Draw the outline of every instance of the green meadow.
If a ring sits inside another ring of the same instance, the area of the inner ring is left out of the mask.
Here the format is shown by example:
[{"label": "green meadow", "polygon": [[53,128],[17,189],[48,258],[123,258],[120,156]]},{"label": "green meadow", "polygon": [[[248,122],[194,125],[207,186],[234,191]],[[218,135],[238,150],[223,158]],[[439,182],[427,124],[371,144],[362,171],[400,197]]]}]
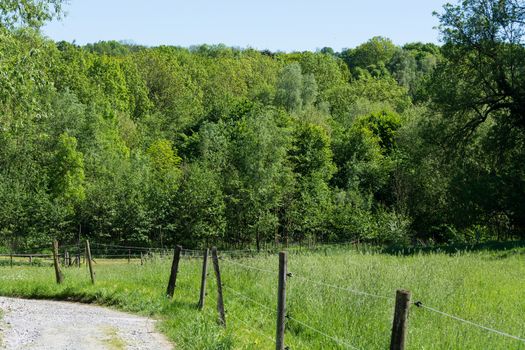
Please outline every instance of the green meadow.
[{"label": "green meadow", "polygon": [[[405,289],[412,292],[412,301],[484,326],[521,338],[525,338],[525,248],[514,248],[506,250],[414,253],[407,255],[339,249],[305,253],[290,252],[288,258],[287,308],[286,345],[293,349],[386,349],[389,345],[396,289]],[[180,262],[176,290],[172,301],[165,296],[171,263],[170,258],[151,258],[141,265],[139,260],[95,260],[96,284],[92,286],[86,266],[63,268],[65,279],[62,285],[55,284],[53,266],[45,264],[30,266],[16,259],[13,268],[5,260],[0,269],[0,294],[10,296],[67,300],[99,304],[160,319],[158,328],[171,339],[178,349],[273,349],[275,344],[278,255],[271,254],[249,257],[221,257],[220,266],[224,287],[224,298],[226,313],[226,329],[219,326],[217,320],[215,274],[210,260],[206,303],[203,310],[197,310],[202,264],[201,258],[183,258]],[[408,324],[408,349],[525,349],[525,342],[492,332],[412,304]]]}]

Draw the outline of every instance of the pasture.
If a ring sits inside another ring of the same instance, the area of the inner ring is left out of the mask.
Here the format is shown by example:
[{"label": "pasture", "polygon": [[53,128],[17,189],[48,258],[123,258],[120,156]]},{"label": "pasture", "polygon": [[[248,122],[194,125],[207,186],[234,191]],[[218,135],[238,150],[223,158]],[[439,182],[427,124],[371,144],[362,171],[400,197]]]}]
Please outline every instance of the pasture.
[{"label": "pasture", "polygon": [[[422,308],[411,304],[408,324],[407,349],[525,349],[525,317],[525,248],[514,248],[506,250],[445,253],[423,253],[404,255],[331,248],[315,252],[290,252],[288,257],[287,316],[285,343],[292,349],[385,349],[389,346],[396,289],[406,289],[412,292],[412,302],[421,302]],[[194,258],[183,257],[180,262],[176,288],[172,301],[165,297],[172,257],[154,257],[141,264],[140,259],[104,259],[95,257],[96,284],[92,286],[86,266],[62,268],[65,283],[56,285],[53,267],[48,263],[35,261],[31,267],[25,260],[15,259],[12,268],[6,258],[0,268],[0,295],[56,299],[95,303],[159,318],[159,328],[181,349],[275,349],[278,255],[270,254],[234,258],[224,252],[220,260],[226,316],[226,329],[217,324],[215,276],[210,262],[206,301],[202,311],[197,308],[201,279],[202,260],[197,251]],[[462,318],[465,322],[446,315]],[[503,332],[499,334],[486,328]]]}]

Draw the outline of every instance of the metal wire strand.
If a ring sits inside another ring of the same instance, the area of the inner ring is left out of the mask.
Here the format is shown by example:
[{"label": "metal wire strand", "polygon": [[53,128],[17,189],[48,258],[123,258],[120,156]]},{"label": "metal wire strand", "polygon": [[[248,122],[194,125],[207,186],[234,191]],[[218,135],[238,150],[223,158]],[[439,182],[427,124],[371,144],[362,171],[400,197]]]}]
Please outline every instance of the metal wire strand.
[{"label": "metal wire strand", "polygon": [[361,295],[380,299],[389,300],[393,301],[393,298],[391,297],[375,294],[367,292],[340,286],[326,283],[322,282],[313,281],[309,279],[299,276],[292,274],[292,278],[302,280],[311,284],[340,290],[352,293],[357,295]]},{"label": "metal wire strand", "polygon": [[427,306],[420,302],[416,302],[414,303],[417,307],[425,309],[441,315],[450,318],[479,328],[496,334],[517,340],[525,343],[525,339],[518,336],[512,335],[505,332],[501,331],[488,327],[476,323],[445,312],[436,309],[431,307]]},{"label": "metal wire strand", "polygon": [[111,244],[95,243],[90,243],[91,246],[96,246],[109,247],[125,249],[130,250],[141,250],[158,251],[162,251],[166,249],[161,248],[137,247],[139,246],[124,246]]},{"label": "metal wire strand", "polygon": [[270,307],[255,300],[236,290],[225,285],[223,287],[228,290],[247,300],[248,300],[257,305],[273,313],[275,313],[277,312]]},{"label": "metal wire strand", "polygon": [[268,273],[273,275],[278,273],[278,271],[274,271],[263,269],[239,263],[232,260],[224,259],[220,260],[227,263],[230,263],[244,268],[258,271]]},{"label": "metal wire strand", "polygon": [[345,340],[340,339],[323,332],[301,321],[290,316],[287,316],[287,319],[291,320],[298,323],[307,328],[325,337],[330,339],[340,345],[349,348],[349,349],[360,350],[360,349],[349,343]]}]

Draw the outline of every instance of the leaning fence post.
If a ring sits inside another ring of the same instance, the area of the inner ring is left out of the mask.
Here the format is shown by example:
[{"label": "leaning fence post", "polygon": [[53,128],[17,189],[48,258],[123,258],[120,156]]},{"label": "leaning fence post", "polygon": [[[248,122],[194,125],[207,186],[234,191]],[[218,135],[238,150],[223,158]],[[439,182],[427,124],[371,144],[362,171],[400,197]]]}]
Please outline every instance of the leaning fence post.
[{"label": "leaning fence post", "polygon": [[201,282],[200,295],[198,306],[199,309],[202,309],[204,307],[206,292],[206,283],[207,273],[208,259],[209,249],[205,249],[204,254],[202,270]]},{"label": "leaning fence post", "polygon": [[61,284],[63,281],[63,276],[61,272],[60,267],[58,249],[58,241],[54,239],[53,244],[53,254],[54,264],[56,279],[57,284]]},{"label": "leaning fence post", "polygon": [[396,295],[396,301],[395,305],[391,339],[390,350],[405,350],[406,335],[408,314],[410,305],[411,294],[410,291],[402,290],[397,290]]},{"label": "leaning fence post", "polygon": [[167,290],[167,294],[168,298],[172,298],[175,290],[179,262],[182,249],[182,246],[178,245],[177,245],[174,251],[174,255],[172,263],[171,271],[168,285]]},{"label": "leaning fence post", "polygon": [[224,327],[226,327],[226,323],[224,306],[222,289],[222,285],[220,271],[217,251],[217,247],[212,247],[212,259],[215,273],[216,277],[217,289],[218,294],[217,297],[217,309],[219,316],[219,323]]},{"label": "leaning fence post", "polygon": [[287,252],[279,252],[279,264],[278,287],[277,317],[276,338],[276,350],[284,350],[285,348],[284,338],[285,334],[286,307],[286,289],[287,267]]},{"label": "leaning fence post", "polygon": [[91,280],[92,284],[95,284],[95,274],[93,269],[92,260],[93,260],[92,257],[90,247],[89,240],[86,240],[86,248],[85,246],[86,252],[86,257],[89,269],[90,275]]}]

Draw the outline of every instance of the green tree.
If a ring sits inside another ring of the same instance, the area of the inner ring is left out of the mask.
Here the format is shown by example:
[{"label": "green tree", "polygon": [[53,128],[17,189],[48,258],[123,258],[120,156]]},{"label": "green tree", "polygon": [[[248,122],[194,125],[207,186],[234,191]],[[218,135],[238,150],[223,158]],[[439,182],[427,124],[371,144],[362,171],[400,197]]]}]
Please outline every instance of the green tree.
[{"label": "green tree", "polygon": [[523,47],[525,14],[523,1],[477,0],[465,0],[459,6],[445,5],[443,13],[437,15],[440,21],[440,28],[445,43],[443,50],[445,59],[436,72],[433,87],[435,92],[433,97],[443,111],[458,127],[457,134],[459,138],[467,138],[484,122],[491,116],[502,122],[511,124],[525,130],[525,47]]},{"label": "green tree", "polygon": [[62,14],[62,7],[66,2],[66,0],[26,0],[22,1],[16,0],[2,0],[0,3],[0,25],[10,29],[19,26],[28,26],[38,28],[42,26],[46,22]]}]

